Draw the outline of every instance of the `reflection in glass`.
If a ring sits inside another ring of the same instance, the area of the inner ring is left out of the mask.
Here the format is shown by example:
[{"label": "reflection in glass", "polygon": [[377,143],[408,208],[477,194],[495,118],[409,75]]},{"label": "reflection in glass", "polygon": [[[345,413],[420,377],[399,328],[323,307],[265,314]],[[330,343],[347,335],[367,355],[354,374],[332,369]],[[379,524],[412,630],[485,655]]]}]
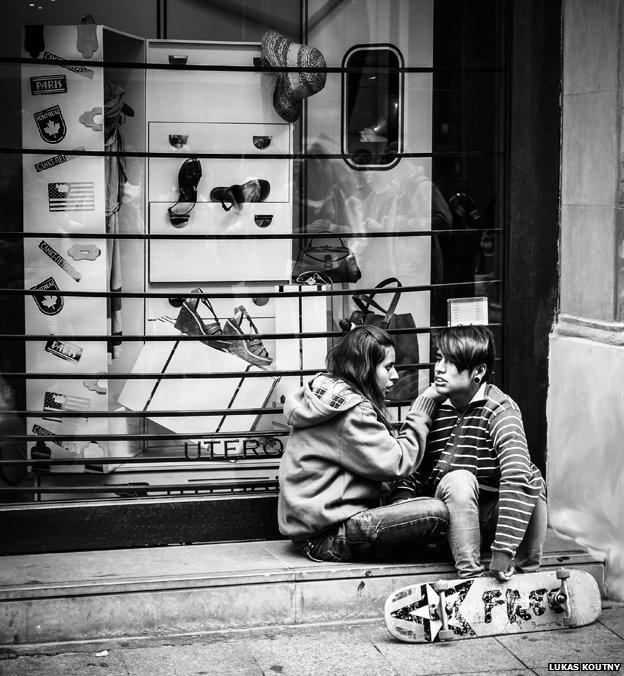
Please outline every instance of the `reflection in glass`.
[{"label": "reflection in glass", "polygon": [[342,152],[350,156],[344,159],[352,167],[358,169],[371,168],[386,169],[396,165],[400,159],[395,156],[403,150],[402,129],[403,103],[402,99],[403,75],[397,70],[403,66],[402,56],[395,47],[388,45],[355,46],[345,56],[343,66],[350,69],[343,77],[343,117]]}]

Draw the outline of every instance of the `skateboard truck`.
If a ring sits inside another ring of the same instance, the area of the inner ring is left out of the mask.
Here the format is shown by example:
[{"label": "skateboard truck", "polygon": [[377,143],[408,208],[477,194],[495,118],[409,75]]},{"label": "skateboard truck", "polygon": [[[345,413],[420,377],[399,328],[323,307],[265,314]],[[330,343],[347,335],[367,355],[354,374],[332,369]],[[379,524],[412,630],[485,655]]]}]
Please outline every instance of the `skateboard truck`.
[{"label": "skateboard truck", "polygon": [[437,581],[433,586],[434,591],[439,594],[439,600],[437,610],[440,620],[442,623],[442,627],[438,633],[438,637],[440,641],[445,641],[452,640],[455,636],[454,631],[448,628],[448,620],[446,610],[446,592],[449,588],[449,584],[445,581]]},{"label": "skateboard truck", "polygon": [[561,568],[556,571],[556,578],[562,581],[559,589],[549,592],[548,597],[548,602],[551,608],[559,612],[564,612],[563,623],[565,627],[573,627],[577,625],[576,617],[572,613],[571,609],[569,592],[567,580],[570,576],[570,571],[565,568]]}]

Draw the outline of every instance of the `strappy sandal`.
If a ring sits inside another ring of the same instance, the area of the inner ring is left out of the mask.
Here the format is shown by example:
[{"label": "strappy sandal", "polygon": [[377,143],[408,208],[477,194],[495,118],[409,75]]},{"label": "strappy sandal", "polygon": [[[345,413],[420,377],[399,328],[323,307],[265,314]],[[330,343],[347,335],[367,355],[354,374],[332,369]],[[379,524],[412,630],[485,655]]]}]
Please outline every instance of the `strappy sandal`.
[{"label": "strappy sandal", "polygon": [[241,185],[232,185],[228,187],[216,187],[211,190],[210,196],[210,200],[214,202],[221,202],[222,206],[225,211],[229,211],[234,207],[236,211],[241,211],[243,203],[256,202],[264,202],[270,193],[270,183],[263,179],[252,179]]},{"label": "strappy sandal", "polygon": [[[265,367],[270,365],[273,360],[269,355],[260,338],[247,337],[247,338],[230,341],[229,347],[229,351],[250,363],[260,367]],[[236,336],[243,335],[246,333],[240,328],[245,318],[249,324],[250,329],[247,333],[252,333],[259,334],[256,327],[244,306],[238,306],[234,312],[234,316],[230,319],[226,320],[223,331],[225,336],[229,335]]]},{"label": "strappy sandal", "polygon": [[[181,306],[175,323],[174,328],[189,336],[206,336],[214,339],[199,341],[208,346],[223,351],[227,351],[231,345],[228,341],[216,339],[215,336],[223,336],[223,331],[218,318],[209,300],[203,296],[202,298],[194,297],[185,299]],[[198,315],[197,308],[200,301],[210,312],[214,321],[208,322]],[[203,293],[200,288],[192,289],[192,293]]]},{"label": "strappy sandal", "polygon": [[184,227],[189,221],[190,215],[196,204],[197,200],[197,186],[202,175],[202,172],[200,160],[196,158],[188,158],[181,166],[178,175],[178,182],[179,194],[178,201],[173,205],[168,208],[169,218],[170,222],[173,227],[180,228]]}]

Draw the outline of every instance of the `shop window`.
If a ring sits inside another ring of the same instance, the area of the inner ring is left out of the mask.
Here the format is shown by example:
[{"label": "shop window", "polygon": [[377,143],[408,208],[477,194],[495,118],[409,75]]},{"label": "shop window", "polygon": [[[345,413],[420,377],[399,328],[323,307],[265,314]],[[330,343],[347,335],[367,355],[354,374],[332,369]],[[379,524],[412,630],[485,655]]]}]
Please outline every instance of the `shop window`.
[{"label": "shop window", "polygon": [[403,74],[399,70],[404,64],[402,55],[396,47],[388,44],[374,45],[358,45],[347,51],[342,66],[347,69],[343,75],[342,100],[343,111],[342,122],[342,151],[348,165],[355,169],[369,169],[386,170],[398,165],[403,147]]}]

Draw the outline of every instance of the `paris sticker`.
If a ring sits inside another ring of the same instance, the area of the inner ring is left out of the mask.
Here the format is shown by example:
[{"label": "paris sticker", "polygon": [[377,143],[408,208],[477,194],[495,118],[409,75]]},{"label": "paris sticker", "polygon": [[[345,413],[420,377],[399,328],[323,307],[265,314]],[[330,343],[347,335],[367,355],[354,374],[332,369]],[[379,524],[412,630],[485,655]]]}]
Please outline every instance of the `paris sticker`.
[{"label": "paris sticker", "polygon": [[66,125],[59,106],[55,105],[38,112],[34,113],[34,117],[37,127],[42,138],[45,142],[53,144],[59,143],[66,136]]},{"label": "paris sticker", "polygon": [[64,303],[63,297],[53,292],[60,290],[56,282],[52,276],[42,282],[30,288],[36,291],[49,291],[49,294],[34,294],[33,298],[38,307],[41,312],[47,315],[56,315],[62,310]]},{"label": "paris sticker", "polygon": [[62,74],[57,75],[41,76],[30,77],[31,95],[42,95],[67,93],[67,83],[66,76]]}]

